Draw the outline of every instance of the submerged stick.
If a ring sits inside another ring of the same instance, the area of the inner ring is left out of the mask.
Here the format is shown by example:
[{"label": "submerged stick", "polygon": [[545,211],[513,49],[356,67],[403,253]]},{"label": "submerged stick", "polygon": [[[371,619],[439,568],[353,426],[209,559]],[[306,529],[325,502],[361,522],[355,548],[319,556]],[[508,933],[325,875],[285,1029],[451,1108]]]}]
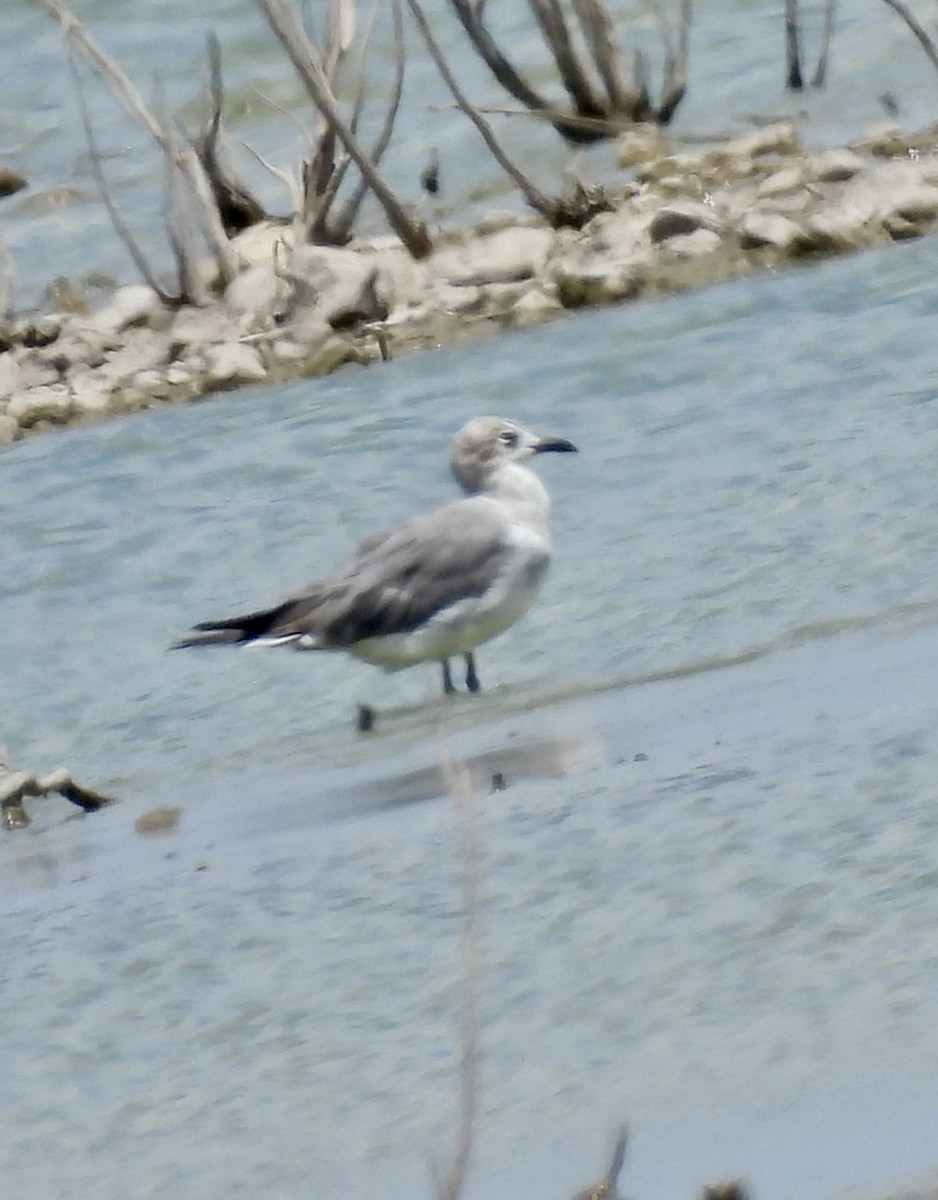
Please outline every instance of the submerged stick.
[{"label": "submerged stick", "polygon": [[459,1122],[455,1144],[447,1171],[444,1176],[436,1180],[437,1200],[458,1200],[465,1184],[478,1106],[479,1082],[479,1028],[481,955],[478,922],[479,898],[479,856],[478,815],[475,790],[466,764],[455,759],[446,740],[446,717],[443,705],[438,705],[437,736],[443,773],[450,793],[455,800],[460,826],[461,897],[459,942],[461,975],[461,1001],[459,1048]]}]

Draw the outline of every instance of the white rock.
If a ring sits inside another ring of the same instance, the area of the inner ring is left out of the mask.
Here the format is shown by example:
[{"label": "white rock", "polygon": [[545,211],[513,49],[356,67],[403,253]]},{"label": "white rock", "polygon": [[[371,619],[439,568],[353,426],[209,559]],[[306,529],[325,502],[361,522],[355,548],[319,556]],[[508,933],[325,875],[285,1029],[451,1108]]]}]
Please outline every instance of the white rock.
[{"label": "white rock", "polygon": [[23,387],[22,371],[12,352],[8,351],[0,354],[0,401],[8,399]]},{"label": "white rock", "polygon": [[398,243],[370,256],[374,266],[378,270],[377,291],[392,311],[402,306],[418,303],[425,294],[430,278],[425,262],[418,262]]},{"label": "white rock", "polygon": [[846,249],[868,244],[870,238],[868,223],[862,219],[862,214],[854,210],[838,207],[817,212],[808,218],[804,225],[803,241],[805,245],[821,250]]},{"label": "white rock", "polygon": [[[593,252],[604,255],[610,254],[621,260],[647,253],[649,246],[648,227],[650,214],[638,207],[629,205],[617,211],[598,214],[583,229],[581,234],[569,243],[566,247],[587,245]],[[557,241],[558,251],[563,244],[562,235],[558,235]]]},{"label": "white rock", "polygon": [[22,428],[28,428],[42,421],[58,424],[65,423],[71,414],[73,402],[67,386],[55,385],[35,388],[17,394],[9,402],[7,412]]},{"label": "white rock", "polygon": [[692,201],[683,201],[662,207],[652,217],[648,224],[648,233],[652,243],[661,243],[677,236],[683,236],[701,228],[715,230],[719,223],[715,212],[705,204]]},{"label": "white rock", "polygon": [[58,369],[51,364],[42,352],[31,352],[22,355],[18,362],[19,372],[19,390],[25,390],[58,384],[62,378]]},{"label": "white rock", "polygon": [[930,221],[938,217],[938,187],[920,184],[894,196],[890,196],[884,205],[885,211],[912,222]]},{"label": "white rock", "polygon": [[761,128],[731,140],[723,148],[726,153],[743,157],[752,156],[754,157],[770,153],[791,153],[798,149],[799,145],[798,137],[793,123],[789,121],[781,121]]},{"label": "white rock", "polygon": [[769,198],[788,194],[802,187],[805,181],[805,168],[800,164],[785,167],[771,174],[758,185],[757,193],[760,198]]},{"label": "white rock", "polygon": [[95,417],[104,415],[110,411],[111,389],[99,376],[90,373],[73,379],[70,385],[74,410],[76,414]]},{"label": "white rock", "polygon": [[147,329],[138,329],[129,332],[124,344],[110,354],[98,369],[103,377],[115,382],[126,382],[134,375],[141,371],[155,368],[161,371],[170,358],[170,339],[166,334]]},{"label": "white rock", "polygon": [[290,225],[272,222],[262,222],[251,226],[244,230],[231,240],[231,246],[246,269],[255,266],[272,268],[279,254],[293,247],[293,231]]},{"label": "white rock", "polygon": [[128,381],[128,386],[137,390],[143,394],[151,396],[158,400],[164,400],[168,397],[170,390],[165,372],[151,369],[144,369],[133,374]]},{"label": "white rock", "polygon": [[866,161],[857,153],[849,149],[833,149],[811,157],[806,164],[808,172],[812,178],[819,182],[842,182],[852,178],[866,167]]},{"label": "white rock", "polygon": [[340,285],[350,291],[362,288],[375,267],[369,257],[357,251],[343,248],[305,245],[296,248],[284,259],[283,272],[294,286],[294,302],[301,305],[313,305],[319,303],[326,293]]},{"label": "white rock", "polygon": [[6,412],[0,411],[0,446],[10,445],[21,436],[19,423],[11,416]]},{"label": "white rock", "polygon": [[150,287],[143,285],[131,285],[121,288],[113,295],[108,303],[94,314],[94,320],[101,330],[108,333],[116,333],[133,326],[153,323],[154,319],[161,315],[168,315],[157,294]]},{"label": "white rock", "polygon": [[445,246],[434,254],[428,262],[428,267],[434,276],[444,282],[459,286],[517,282],[534,277],[543,266],[554,246],[555,235],[550,228],[521,226],[517,228],[506,228],[481,237],[468,236],[462,244]]},{"label": "white rock", "polygon": [[555,288],[547,289],[535,285],[526,289],[514,305],[512,311],[513,322],[520,326],[539,324],[562,311],[563,307],[558,299]]},{"label": "white rock", "polygon": [[243,332],[252,332],[268,328],[274,323],[275,318],[286,309],[290,285],[274,272],[272,265],[257,265],[250,266],[235,278],[225,292],[226,307]]},{"label": "white rock", "polygon": [[789,250],[802,236],[801,227],[794,221],[779,213],[755,209],[743,215],[739,223],[739,232],[741,243],[744,248],[775,247],[782,250]]},{"label": "white rock", "polygon": [[684,259],[698,258],[714,252],[719,248],[721,241],[720,235],[711,229],[699,228],[689,233],[673,237],[664,243],[663,249],[671,256]]},{"label": "white rock", "polygon": [[210,389],[217,389],[232,385],[259,382],[267,378],[267,373],[258,351],[251,346],[236,342],[212,345],[206,352],[205,382]]},{"label": "white rock", "polygon": [[198,350],[212,343],[221,342],[236,341],[240,334],[237,324],[228,313],[219,308],[184,307],[178,311],[169,331],[169,337],[175,348],[176,357],[180,357],[183,353],[191,348]]},{"label": "white rock", "polygon": [[181,363],[174,363],[167,368],[165,375],[166,382],[173,387],[192,383],[192,375]]},{"label": "white rock", "polygon": [[550,268],[559,301],[564,308],[574,308],[604,304],[629,297],[635,294],[638,288],[635,264],[605,263],[592,257],[570,255],[552,263]]}]

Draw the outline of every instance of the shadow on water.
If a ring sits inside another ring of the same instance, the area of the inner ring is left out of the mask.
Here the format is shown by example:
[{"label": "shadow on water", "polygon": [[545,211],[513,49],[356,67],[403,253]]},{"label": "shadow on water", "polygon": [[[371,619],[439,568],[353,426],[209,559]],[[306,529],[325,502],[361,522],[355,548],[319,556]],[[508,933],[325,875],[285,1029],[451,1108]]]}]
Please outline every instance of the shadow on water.
[{"label": "shadow on water", "polygon": [[532,684],[450,704],[407,707],[382,714],[377,732],[350,740],[343,749],[311,743],[309,767],[273,780],[250,776],[224,781],[218,791],[269,828],[299,827],[438,800],[447,795],[442,749],[464,763],[479,795],[496,793],[528,781],[596,774],[598,783],[611,771],[650,761],[655,769],[672,762],[676,771],[720,745],[724,750],[759,739],[776,744],[819,719],[844,722],[878,710],[887,698],[890,705],[925,706],[938,702],[938,624],[906,622],[886,630],[852,626],[818,637],[808,631],[785,648],[745,654],[682,671],[588,689],[546,692]]},{"label": "shadow on water", "polygon": [[[7,895],[100,875],[106,877],[171,859],[178,852],[230,846],[257,855],[266,837],[440,800],[447,796],[444,753],[464,763],[478,795],[496,794],[531,781],[589,776],[590,785],[605,786],[627,769],[673,778],[699,767],[717,746],[723,753],[754,743],[776,746],[821,719],[841,724],[882,710],[884,705],[925,709],[938,704],[938,623],[920,618],[887,627],[806,631],[787,646],[700,664],[690,670],[615,682],[600,688],[549,690],[534,682],[515,688],[382,712],[375,733],[339,739],[319,735],[304,746],[299,770],[294,746],[288,767],[273,777],[250,768],[193,782],[192,792],[175,786],[156,798],[124,794],[124,802],[100,814],[77,814],[52,799],[31,803],[32,828],[13,835],[15,870],[7,876]],[[133,824],[153,801],[181,808],[182,818],[160,837],[143,837]],[[153,842],[167,848],[154,855]]]}]

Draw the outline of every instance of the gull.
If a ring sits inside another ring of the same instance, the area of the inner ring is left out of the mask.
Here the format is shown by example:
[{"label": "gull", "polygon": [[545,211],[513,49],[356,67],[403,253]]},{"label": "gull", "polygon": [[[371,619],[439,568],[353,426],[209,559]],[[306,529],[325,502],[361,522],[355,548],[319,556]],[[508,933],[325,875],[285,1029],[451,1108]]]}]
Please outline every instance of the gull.
[{"label": "gull", "polygon": [[552,555],[549,528],[550,499],[544,485],[524,462],[544,452],[573,452],[577,448],[564,438],[536,436],[514,421],[487,415],[468,422],[454,438],[448,463],[465,496],[365,539],[333,573],[271,607],[235,617],[200,623],[171,649],[219,645],[291,646],[305,650],[341,650],[392,673],[423,662],[440,662],[445,694],[456,692],[449,659],[461,654],[465,664],[465,683],[471,693],[481,689],[473,651],[505,631],[523,616],[539,593]]}]

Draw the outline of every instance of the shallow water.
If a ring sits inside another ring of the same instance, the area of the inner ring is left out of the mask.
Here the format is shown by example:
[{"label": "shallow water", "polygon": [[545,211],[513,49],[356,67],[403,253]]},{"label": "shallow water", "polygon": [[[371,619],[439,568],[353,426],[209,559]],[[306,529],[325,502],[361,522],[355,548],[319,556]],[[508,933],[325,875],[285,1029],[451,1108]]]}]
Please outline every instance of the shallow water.
[{"label": "shallow water", "polygon": [[[6,920],[0,933],[0,991],[6,1013],[0,1171],[12,1193],[33,1198],[182,1195],[430,1195],[426,1163],[444,1155],[454,1128],[458,1002],[458,824],[440,786],[435,672],[385,676],[337,657],[254,652],[164,653],[190,622],[265,601],[327,567],[361,534],[447,496],[446,440],[469,414],[496,410],[576,441],[582,452],[539,464],[555,499],[556,563],[541,601],[515,631],[479,653],[485,693],[448,706],[443,741],[476,764],[483,879],[483,1091],[473,1196],[568,1195],[599,1173],[614,1126],[627,1116],[635,1131],[625,1184],[632,1195],[685,1196],[708,1175],[747,1172],[768,1199],[901,1181],[934,1167],[938,849],[934,796],[938,699],[938,522],[935,327],[937,242],[928,241],[647,305],[578,317],[492,342],[33,439],[0,453],[0,670],[4,699],[2,734],[15,762],[41,771],[60,764],[123,803],[89,818],[54,800],[33,802],[31,829],[0,839]],[[177,834],[141,839],[132,821],[157,803],[183,807]],[[366,697],[383,711],[376,735],[362,740],[351,729],[352,702]],[[495,770],[509,787],[489,793]]]}]

